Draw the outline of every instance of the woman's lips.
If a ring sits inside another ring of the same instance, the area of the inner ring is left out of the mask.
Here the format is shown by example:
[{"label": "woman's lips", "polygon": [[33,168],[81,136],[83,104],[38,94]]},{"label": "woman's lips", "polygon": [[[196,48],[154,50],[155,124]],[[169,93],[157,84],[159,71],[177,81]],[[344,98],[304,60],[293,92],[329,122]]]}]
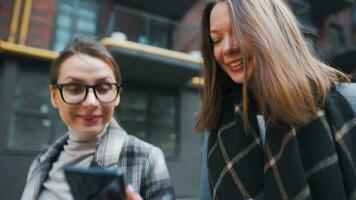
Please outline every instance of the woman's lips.
[{"label": "woman's lips", "polygon": [[[227,63],[228,70],[233,73],[237,73],[238,72],[243,71],[244,67],[244,63],[242,59],[238,59],[238,60],[231,62]],[[251,60],[251,58],[248,58],[249,63]]]},{"label": "woman's lips", "polygon": [[228,65],[228,70],[232,72],[232,73],[236,73],[242,71],[244,66],[242,62],[240,61],[236,61],[238,62],[233,62],[229,64]]},{"label": "woman's lips", "polygon": [[87,123],[89,124],[96,123],[101,117],[101,115],[79,115],[79,117]]},{"label": "woman's lips", "polygon": [[234,73],[235,73],[239,72],[243,70],[243,64],[239,64],[241,65],[238,65],[231,67],[228,68],[229,70],[230,71]]}]

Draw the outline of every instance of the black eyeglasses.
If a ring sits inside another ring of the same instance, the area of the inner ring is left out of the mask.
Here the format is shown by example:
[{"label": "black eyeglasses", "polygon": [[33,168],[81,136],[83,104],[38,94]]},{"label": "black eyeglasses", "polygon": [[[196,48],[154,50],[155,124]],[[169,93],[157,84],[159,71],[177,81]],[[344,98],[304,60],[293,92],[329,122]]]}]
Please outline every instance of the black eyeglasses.
[{"label": "black eyeglasses", "polygon": [[122,84],[116,83],[102,83],[94,85],[88,85],[76,83],[69,83],[67,84],[54,84],[53,86],[57,89],[59,90],[62,99],[65,103],[73,105],[79,104],[83,102],[86,98],[88,94],[89,89],[92,88],[93,91],[95,96],[99,102],[104,103],[110,103],[114,101],[117,97],[118,96],[121,85]]}]

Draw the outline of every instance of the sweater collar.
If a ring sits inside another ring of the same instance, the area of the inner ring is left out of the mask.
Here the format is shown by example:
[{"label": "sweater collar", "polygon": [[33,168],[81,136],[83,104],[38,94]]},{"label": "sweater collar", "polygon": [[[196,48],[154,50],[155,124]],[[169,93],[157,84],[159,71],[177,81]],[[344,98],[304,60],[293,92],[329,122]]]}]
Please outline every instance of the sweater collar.
[{"label": "sweater collar", "polygon": [[85,136],[81,135],[78,133],[73,129],[69,126],[68,125],[68,130],[69,140],[78,143],[88,143],[100,140],[100,138],[104,135],[107,130],[109,123],[107,123],[104,127],[102,131],[98,134],[93,136]]}]

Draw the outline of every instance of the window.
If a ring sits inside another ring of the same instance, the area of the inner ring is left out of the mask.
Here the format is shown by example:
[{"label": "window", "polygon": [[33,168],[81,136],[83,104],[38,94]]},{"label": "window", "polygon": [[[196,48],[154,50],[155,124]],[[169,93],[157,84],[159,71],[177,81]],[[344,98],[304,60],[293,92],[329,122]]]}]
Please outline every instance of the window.
[{"label": "window", "polygon": [[58,3],[56,25],[54,41],[53,48],[56,51],[60,51],[71,41],[73,37],[77,35],[81,35],[91,37],[95,37],[96,33],[97,23],[97,6],[95,0],[63,0]]},{"label": "window", "polygon": [[65,133],[65,127],[60,121],[56,110],[52,109],[50,102],[50,96],[48,90],[48,77],[47,73],[41,73],[37,71],[31,71],[24,68],[19,68],[17,76],[19,77],[15,83],[14,81],[13,92],[13,99],[9,122],[8,136],[6,140],[6,149],[11,150],[40,150],[44,148],[60,135]]},{"label": "window", "polygon": [[161,147],[163,151],[164,151],[166,155],[173,156],[175,152],[176,146],[176,113],[176,100],[174,96],[163,94],[157,94],[151,96],[150,108],[149,113],[148,127],[149,135],[150,136],[148,141]]},{"label": "window", "polygon": [[[2,64],[3,66],[3,60],[4,59],[0,58],[0,83],[4,82],[3,81],[3,75],[4,77],[3,69]],[[3,94],[3,89],[4,88],[0,87],[0,105],[2,103],[1,100],[3,98],[1,98]]]},{"label": "window", "polygon": [[124,90],[121,94],[121,101],[116,114],[120,124],[128,133],[155,145],[160,147],[167,157],[171,157],[175,156],[177,149],[178,136],[177,125],[177,95],[173,93],[164,91],[152,91],[129,89]]},{"label": "window", "polygon": [[333,51],[342,49],[344,45],[344,41],[345,39],[343,33],[342,27],[340,25],[336,24],[332,24],[330,27],[329,35],[330,39],[330,46],[331,46],[333,50],[330,51]]},{"label": "window", "polygon": [[171,44],[171,38],[173,26],[173,24],[167,22],[156,20],[157,21],[152,20],[151,22],[150,31],[150,39],[149,44],[153,46],[161,47],[170,49],[172,45]]},{"label": "window", "polygon": [[177,23],[169,19],[162,16],[156,15],[139,10],[134,9],[116,5],[113,10],[113,14],[111,15],[110,24],[108,27],[109,32],[121,32],[127,35],[128,40],[141,43],[168,49],[172,49],[172,40],[173,32],[176,27]]}]

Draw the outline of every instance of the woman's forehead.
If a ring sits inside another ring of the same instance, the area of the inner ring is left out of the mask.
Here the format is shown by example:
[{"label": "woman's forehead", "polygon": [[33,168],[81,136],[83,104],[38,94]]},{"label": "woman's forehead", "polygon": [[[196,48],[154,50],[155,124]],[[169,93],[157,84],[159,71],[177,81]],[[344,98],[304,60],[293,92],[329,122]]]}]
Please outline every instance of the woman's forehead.
[{"label": "woman's forehead", "polygon": [[111,66],[109,65],[104,61],[99,58],[90,56],[85,54],[76,54],[66,59],[61,65],[59,71],[59,80],[62,76],[62,78],[66,78],[68,77],[82,79],[89,78],[93,79],[94,78],[98,78],[103,79],[108,77],[116,79],[115,78],[114,72]]}]

